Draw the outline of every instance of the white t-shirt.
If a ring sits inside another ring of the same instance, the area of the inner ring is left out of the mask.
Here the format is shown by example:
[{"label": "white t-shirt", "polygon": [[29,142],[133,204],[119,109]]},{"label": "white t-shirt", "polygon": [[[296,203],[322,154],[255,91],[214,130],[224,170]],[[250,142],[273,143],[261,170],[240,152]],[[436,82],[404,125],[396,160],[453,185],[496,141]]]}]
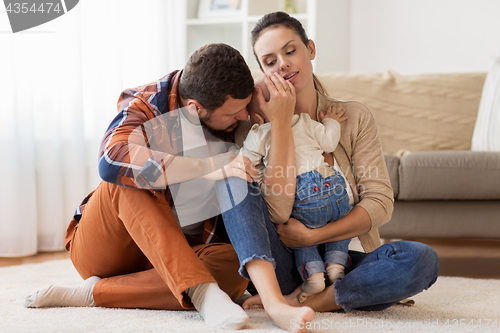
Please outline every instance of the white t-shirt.
[{"label": "white t-shirt", "polygon": [[[207,180],[203,178],[198,178],[184,182],[170,185],[174,203],[173,211],[182,230],[186,235],[193,236],[200,235],[203,231],[203,221],[209,218],[220,214],[215,191],[215,181]],[[179,112],[182,134],[183,156],[202,158],[223,153],[228,151],[228,143],[222,141],[214,137],[198,123],[194,123],[187,119],[183,113],[188,111],[183,108]]]}]

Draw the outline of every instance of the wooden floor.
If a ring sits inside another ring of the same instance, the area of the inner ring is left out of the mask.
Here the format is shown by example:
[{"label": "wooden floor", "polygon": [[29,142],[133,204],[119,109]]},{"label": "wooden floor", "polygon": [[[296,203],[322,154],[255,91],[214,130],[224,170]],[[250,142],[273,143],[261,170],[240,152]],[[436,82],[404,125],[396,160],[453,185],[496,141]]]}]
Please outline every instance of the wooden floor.
[{"label": "wooden floor", "polygon": [[429,245],[436,250],[439,256],[440,263],[439,264],[440,271],[439,275],[444,276],[456,276],[476,278],[489,278],[500,279],[500,240],[462,240],[455,239],[451,240],[417,240]]},{"label": "wooden floor", "polygon": [[[427,244],[434,248],[438,254],[440,259],[440,276],[456,276],[478,278],[489,278],[500,279],[500,240],[466,240],[462,239],[444,240],[416,240]],[[15,258],[0,258],[0,267],[42,262],[50,260],[64,259],[69,258],[68,252],[53,252],[51,253],[40,253],[34,256]]]},{"label": "wooden floor", "polygon": [[25,264],[38,263],[46,261],[53,260],[65,259],[69,258],[69,254],[66,250],[61,252],[42,252],[32,256],[10,258],[0,257],[0,267],[12,266]]}]

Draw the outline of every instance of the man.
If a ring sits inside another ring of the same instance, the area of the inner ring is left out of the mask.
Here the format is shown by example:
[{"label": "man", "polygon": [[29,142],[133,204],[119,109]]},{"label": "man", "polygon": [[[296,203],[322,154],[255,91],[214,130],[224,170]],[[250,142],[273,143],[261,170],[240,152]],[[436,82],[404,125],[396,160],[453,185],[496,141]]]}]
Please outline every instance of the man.
[{"label": "man", "polygon": [[[119,113],[110,125],[101,144],[99,170],[103,180],[97,188],[85,198],[68,227],[66,242],[74,266],[85,281],[75,288],[52,286],[27,297],[25,307],[71,306],[90,306],[178,310],[196,308],[211,328],[241,329],[249,319],[246,313],[232,301],[243,294],[248,282],[238,275],[238,259],[231,245],[220,243],[220,226],[213,225],[214,220],[204,207],[212,205],[210,182],[227,177],[235,176],[249,181],[257,175],[249,160],[232,153],[228,153],[209,142],[199,143],[211,135],[228,140],[240,121],[249,118],[245,107],[250,102],[254,86],[250,71],[239,52],[225,44],[211,44],[197,50],[191,57],[183,70],[172,72],[156,82],[122,92],[118,104]],[[185,194],[182,185],[202,180],[206,182],[196,183],[194,194],[200,199],[209,198],[202,204]],[[199,155],[189,153],[201,148],[210,152]]]}]

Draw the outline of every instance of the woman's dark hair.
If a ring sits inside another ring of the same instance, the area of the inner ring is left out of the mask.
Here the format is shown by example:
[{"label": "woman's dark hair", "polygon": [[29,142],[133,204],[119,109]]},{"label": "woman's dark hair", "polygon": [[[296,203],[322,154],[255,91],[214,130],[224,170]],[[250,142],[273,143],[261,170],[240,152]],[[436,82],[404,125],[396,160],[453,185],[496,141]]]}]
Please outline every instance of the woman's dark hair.
[{"label": "woman's dark hair", "polygon": [[[279,11],[264,15],[255,25],[251,32],[251,39],[254,55],[258,63],[261,70],[263,71],[261,63],[256,55],[254,46],[256,42],[265,30],[280,27],[284,27],[293,30],[300,38],[303,43],[308,46],[309,39],[300,21],[292,17],[288,14],[284,12]],[[315,89],[321,93],[326,95],[326,91],[325,89],[317,77],[313,73],[313,78]]]},{"label": "woman's dark hair", "polygon": [[205,45],[193,53],[187,63],[181,75],[179,86],[179,94],[181,98],[197,100],[207,111],[212,112],[223,105],[229,96],[236,99],[246,99],[252,94],[254,87],[254,82],[251,72],[242,56],[237,50],[226,44],[219,43]]}]

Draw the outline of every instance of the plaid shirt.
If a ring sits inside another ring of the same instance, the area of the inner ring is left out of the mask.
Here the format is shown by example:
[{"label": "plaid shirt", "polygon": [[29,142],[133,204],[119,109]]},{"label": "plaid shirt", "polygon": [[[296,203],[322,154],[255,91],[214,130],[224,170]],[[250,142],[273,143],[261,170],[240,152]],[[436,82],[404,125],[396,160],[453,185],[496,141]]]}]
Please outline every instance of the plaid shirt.
[{"label": "plaid shirt", "polygon": [[[182,71],[173,71],[155,82],[123,91],[118,101],[118,114],[111,123],[105,134],[100,147],[99,172],[103,180],[114,184],[148,190],[157,197],[164,196],[172,209],[173,205],[172,195],[168,185],[160,189],[155,189],[154,184],[176,156],[182,156],[182,137],[180,120],[177,112],[170,112],[179,109],[178,84]],[[216,218],[205,220],[204,232],[200,240],[204,243],[215,242],[220,240],[216,231]],[[75,213],[74,218],[78,224],[91,192],[84,200]]]}]

